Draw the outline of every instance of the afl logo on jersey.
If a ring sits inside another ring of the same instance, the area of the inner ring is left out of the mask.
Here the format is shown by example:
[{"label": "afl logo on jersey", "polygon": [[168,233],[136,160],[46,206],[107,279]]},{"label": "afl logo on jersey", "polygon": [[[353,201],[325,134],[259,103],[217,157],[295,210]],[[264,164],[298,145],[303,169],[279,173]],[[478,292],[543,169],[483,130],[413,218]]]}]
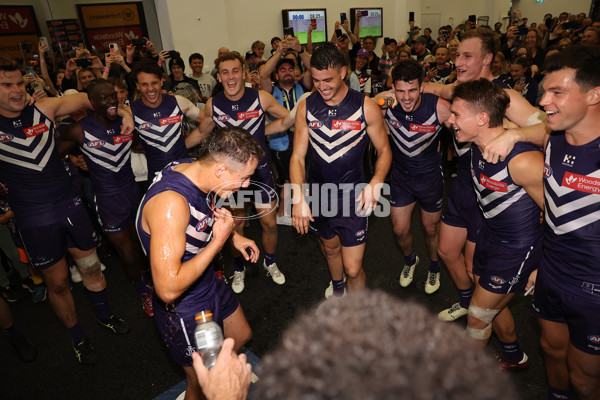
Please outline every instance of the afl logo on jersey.
[{"label": "afl logo on jersey", "polygon": [[544,166],[543,174],[544,178],[548,178],[552,176],[552,170],[551,166],[547,163],[545,163]]},{"label": "afl logo on jersey", "polygon": [[105,141],[101,140],[94,140],[96,141],[91,141],[87,143],[86,144],[87,147],[92,148],[102,147],[105,143]]},{"label": "afl logo on jersey", "polygon": [[600,345],[600,335],[589,335],[587,338],[590,342],[596,345]]},{"label": "afl logo on jersey", "polygon": [[205,231],[208,225],[208,217],[205,216],[205,217],[200,220],[196,225],[196,231],[201,232]]},{"label": "afl logo on jersey", "polygon": [[0,143],[3,143],[11,141],[14,139],[14,136],[9,134],[0,134]]},{"label": "afl logo on jersey", "polygon": [[229,115],[225,114],[218,116],[217,120],[221,122],[227,121],[230,118]]},{"label": "afl logo on jersey", "polygon": [[143,130],[145,130],[151,127],[152,125],[153,124],[149,122],[145,122],[141,124],[138,127],[138,129]]},{"label": "afl logo on jersey", "polygon": [[309,128],[312,129],[318,129],[322,127],[323,125],[323,123],[319,121],[311,121],[309,124]]},{"label": "afl logo on jersey", "polygon": [[490,279],[493,283],[500,285],[504,284],[506,282],[503,278],[496,276],[491,276]]},{"label": "afl logo on jersey", "polygon": [[401,126],[400,122],[397,120],[389,120],[389,122],[388,122],[391,127],[398,128]]}]

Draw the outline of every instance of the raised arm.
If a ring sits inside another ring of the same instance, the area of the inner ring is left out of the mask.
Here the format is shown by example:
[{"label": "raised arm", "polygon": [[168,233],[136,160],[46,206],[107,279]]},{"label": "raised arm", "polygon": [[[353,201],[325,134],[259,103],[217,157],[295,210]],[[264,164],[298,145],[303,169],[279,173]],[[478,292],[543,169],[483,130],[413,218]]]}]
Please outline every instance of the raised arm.
[{"label": "raised arm", "polygon": [[189,220],[189,207],[185,197],[173,191],[165,191],[151,199],[147,202],[142,212],[142,228],[150,235],[150,262],[156,293],[159,298],[166,303],[171,303],[183,294],[205,271],[224,244],[229,236],[233,227],[233,220],[229,215],[229,218],[216,218],[212,230],[213,238],[204,249],[193,258],[185,262],[181,262],[186,246],[186,230]]},{"label": "raised arm", "polygon": [[280,41],[277,45],[275,52],[263,66],[260,70],[260,76],[259,74],[260,84],[260,88],[270,94],[273,92],[273,85],[271,79],[271,75],[276,68],[277,64],[281,58],[283,54],[283,41]]}]

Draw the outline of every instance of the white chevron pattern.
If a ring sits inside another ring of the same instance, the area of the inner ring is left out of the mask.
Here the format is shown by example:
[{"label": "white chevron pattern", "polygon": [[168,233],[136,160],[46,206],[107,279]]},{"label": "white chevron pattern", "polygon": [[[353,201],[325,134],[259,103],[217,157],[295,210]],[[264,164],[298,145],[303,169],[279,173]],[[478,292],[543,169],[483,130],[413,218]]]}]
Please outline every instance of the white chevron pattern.
[{"label": "white chevron pattern", "polygon": [[[97,164],[115,173],[119,172],[123,166],[129,161],[130,157],[129,155],[123,156],[130,151],[132,141],[118,144],[111,144],[107,142],[102,146],[109,150],[116,150],[122,148],[115,154],[110,154],[104,151],[100,148],[92,148],[85,146],[81,146],[81,150],[93,161]],[[110,158],[116,161],[123,157],[119,164],[115,165],[107,162],[98,157]],[[84,135],[89,141],[100,140],[90,133],[84,130]]]}]

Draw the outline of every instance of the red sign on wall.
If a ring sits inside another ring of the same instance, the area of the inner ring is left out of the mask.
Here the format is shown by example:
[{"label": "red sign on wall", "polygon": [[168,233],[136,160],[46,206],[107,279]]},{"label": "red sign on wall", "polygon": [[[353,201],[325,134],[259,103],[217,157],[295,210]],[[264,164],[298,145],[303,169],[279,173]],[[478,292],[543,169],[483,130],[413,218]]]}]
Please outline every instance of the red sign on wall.
[{"label": "red sign on wall", "polygon": [[22,6],[18,7],[14,6],[0,6],[0,34],[7,34],[38,33],[37,23],[33,9],[31,6]]}]

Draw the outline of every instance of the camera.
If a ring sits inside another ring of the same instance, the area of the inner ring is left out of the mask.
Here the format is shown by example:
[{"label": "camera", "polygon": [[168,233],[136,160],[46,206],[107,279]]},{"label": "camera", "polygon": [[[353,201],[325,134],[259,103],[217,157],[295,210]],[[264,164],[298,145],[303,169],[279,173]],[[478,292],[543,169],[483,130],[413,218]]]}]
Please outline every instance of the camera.
[{"label": "camera", "polygon": [[253,72],[257,70],[257,64],[255,63],[249,63],[248,66],[249,72]]},{"label": "camera", "polygon": [[442,31],[442,37],[443,41],[447,41],[448,37],[448,31],[444,31],[446,30]]},{"label": "camera", "polygon": [[384,45],[387,46],[390,44],[390,38],[388,37],[384,37]]}]

